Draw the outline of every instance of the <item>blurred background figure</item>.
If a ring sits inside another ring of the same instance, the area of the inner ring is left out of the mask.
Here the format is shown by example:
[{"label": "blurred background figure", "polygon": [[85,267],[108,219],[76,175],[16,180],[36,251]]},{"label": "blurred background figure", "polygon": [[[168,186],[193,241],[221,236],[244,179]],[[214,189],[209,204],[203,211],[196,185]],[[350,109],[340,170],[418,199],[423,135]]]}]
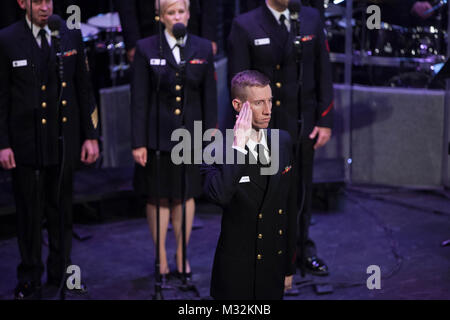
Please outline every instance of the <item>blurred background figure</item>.
[{"label": "blurred background figure", "polygon": [[[153,35],[157,34],[159,30],[158,23],[159,17],[155,8],[155,2],[148,0],[115,0],[115,5],[121,19],[128,59],[132,62],[134,55],[137,40]],[[213,53],[217,54],[217,0],[190,0],[190,17],[188,27],[189,34],[197,35],[212,41]]]},{"label": "blurred background figure", "polygon": [[17,3],[17,0],[3,0],[1,6],[2,4],[2,7],[0,11],[0,29],[1,29],[8,26],[17,21],[23,16],[23,13]]}]

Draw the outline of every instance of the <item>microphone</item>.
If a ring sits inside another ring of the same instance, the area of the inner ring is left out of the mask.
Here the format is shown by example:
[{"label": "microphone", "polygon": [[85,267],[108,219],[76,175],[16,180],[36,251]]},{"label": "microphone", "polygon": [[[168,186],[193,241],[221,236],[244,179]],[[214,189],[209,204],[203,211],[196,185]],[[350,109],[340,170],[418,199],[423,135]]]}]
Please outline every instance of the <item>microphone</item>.
[{"label": "microphone", "polygon": [[53,38],[60,39],[60,38],[61,18],[58,15],[54,14],[50,16],[48,20],[48,26],[51,31],[51,37]]},{"label": "microphone", "polygon": [[290,12],[290,20],[293,21],[297,21],[299,17],[299,14],[301,10],[301,1],[299,0],[290,0],[288,6],[288,8]]},{"label": "microphone", "polygon": [[176,23],[173,27],[173,34],[176,39],[177,43],[177,44],[180,48],[183,47],[184,47],[183,40],[187,32],[186,30],[186,26],[184,24],[180,23]]},{"label": "microphone", "polygon": [[298,70],[297,77],[298,84],[300,89],[302,87],[303,71],[303,67],[302,62],[303,52],[302,39],[300,30],[299,15],[300,14],[302,5],[300,0],[290,0],[288,6],[290,14],[291,26],[291,30],[295,38],[294,37],[293,45],[296,53],[295,58],[296,56],[296,62]]}]

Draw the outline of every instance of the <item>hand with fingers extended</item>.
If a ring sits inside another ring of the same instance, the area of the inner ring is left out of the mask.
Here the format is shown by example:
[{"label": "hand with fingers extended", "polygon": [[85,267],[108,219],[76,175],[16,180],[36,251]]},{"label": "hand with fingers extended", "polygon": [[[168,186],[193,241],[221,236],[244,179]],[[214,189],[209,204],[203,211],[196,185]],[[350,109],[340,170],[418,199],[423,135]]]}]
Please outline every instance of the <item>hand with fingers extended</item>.
[{"label": "hand with fingers extended", "polygon": [[242,110],[241,108],[235,124],[234,129],[234,139],[233,146],[238,147],[244,149],[251,135],[252,129],[252,120],[253,116],[251,107],[248,101],[243,104]]},{"label": "hand with fingers extended", "polygon": [[8,148],[0,150],[0,164],[3,169],[8,170],[14,169],[16,166],[15,160],[14,153],[11,148]]},{"label": "hand with fingers extended", "polygon": [[141,147],[139,148],[133,149],[132,153],[135,161],[137,163],[143,167],[145,167],[147,163],[147,148],[145,147]]}]

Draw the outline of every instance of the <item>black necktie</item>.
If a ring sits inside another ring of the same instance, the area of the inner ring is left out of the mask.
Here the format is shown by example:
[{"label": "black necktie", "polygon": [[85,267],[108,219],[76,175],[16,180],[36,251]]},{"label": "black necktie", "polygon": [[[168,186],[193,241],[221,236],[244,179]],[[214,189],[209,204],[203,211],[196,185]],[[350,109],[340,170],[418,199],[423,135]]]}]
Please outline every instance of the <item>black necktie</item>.
[{"label": "black necktie", "polygon": [[280,19],[279,17],[280,26],[283,31],[283,32],[288,33],[288,31],[285,23],[286,17],[284,14],[281,14]]},{"label": "black necktie", "polygon": [[48,61],[49,56],[50,52],[50,48],[46,37],[47,32],[43,29],[42,28],[39,32],[39,35],[41,39],[41,53],[42,61],[45,65]]},{"label": "black necktie", "polygon": [[284,14],[282,14],[279,19],[281,32],[280,37],[282,39],[283,43],[287,40],[289,32],[285,23],[286,17]]},{"label": "black necktie", "polygon": [[262,165],[263,166],[268,166],[269,164],[269,162],[265,155],[264,150],[264,146],[261,144],[257,144],[254,149],[258,156],[258,164]]}]

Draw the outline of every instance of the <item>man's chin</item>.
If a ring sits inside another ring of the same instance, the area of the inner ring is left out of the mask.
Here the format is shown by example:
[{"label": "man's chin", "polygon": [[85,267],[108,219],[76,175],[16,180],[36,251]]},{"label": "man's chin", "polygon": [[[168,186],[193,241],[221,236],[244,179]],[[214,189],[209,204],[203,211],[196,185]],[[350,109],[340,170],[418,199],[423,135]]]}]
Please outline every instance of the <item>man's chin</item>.
[{"label": "man's chin", "polygon": [[267,129],[269,126],[270,121],[265,121],[261,122],[256,123],[258,124],[253,123],[253,129],[257,131],[263,129]]},{"label": "man's chin", "polygon": [[39,18],[37,25],[41,26],[42,27],[48,24],[48,21],[49,17],[44,17],[46,18]]}]

